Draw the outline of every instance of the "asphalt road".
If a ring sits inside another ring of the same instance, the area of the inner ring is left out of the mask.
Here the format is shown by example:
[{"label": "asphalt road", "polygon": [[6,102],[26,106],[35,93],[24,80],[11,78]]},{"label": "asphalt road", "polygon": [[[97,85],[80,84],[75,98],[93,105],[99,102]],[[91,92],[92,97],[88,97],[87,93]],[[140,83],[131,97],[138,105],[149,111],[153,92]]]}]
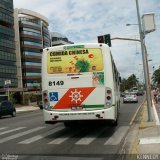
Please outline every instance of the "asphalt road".
[{"label": "asphalt road", "polygon": [[111,159],[115,159],[122,147],[124,138],[129,130],[131,122],[137,109],[143,101],[144,97],[140,96],[138,104],[134,103],[129,104],[121,104],[120,114],[119,119],[119,123],[117,127],[113,127],[99,124],[91,123],[74,128],[69,129],[64,127],[63,123],[52,124],[44,124],[42,110],[32,111],[17,114],[17,117],[11,118],[12,117],[7,117],[0,119],[0,159],[5,159],[6,157],[10,157],[13,159],[23,159],[28,160],[32,159],[35,160],[44,159],[48,160],[52,159],[59,160],[63,159],[68,160],[92,160]]}]

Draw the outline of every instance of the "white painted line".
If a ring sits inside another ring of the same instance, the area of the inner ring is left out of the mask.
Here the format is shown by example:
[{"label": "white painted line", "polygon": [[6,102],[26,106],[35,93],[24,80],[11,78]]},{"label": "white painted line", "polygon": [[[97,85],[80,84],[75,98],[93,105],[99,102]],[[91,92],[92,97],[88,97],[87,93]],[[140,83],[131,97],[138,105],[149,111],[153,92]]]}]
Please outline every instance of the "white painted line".
[{"label": "white painted line", "polygon": [[158,137],[150,137],[144,138],[140,138],[140,143],[138,144],[160,144],[160,136]]},{"label": "white painted line", "polygon": [[46,137],[59,131],[65,128],[66,127],[59,127],[55,128],[41,135],[38,135],[30,138],[23,141],[19,142],[19,144],[29,144],[39,140]]},{"label": "white painted line", "polygon": [[0,143],[3,143],[8,141],[11,140],[18,138],[25,135],[29,134],[33,132],[35,132],[44,128],[46,127],[36,127],[38,128],[31,129],[24,132],[19,133],[14,135],[3,138],[0,139]]},{"label": "white painted line", "polygon": [[62,136],[57,138],[47,144],[60,144],[67,140],[78,133],[79,132],[80,132],[80,130],[76,132],[66,134]]},{"label": "white painted line", "polygon": [[118,129],[112,136],[113,137],[111,137],[106,141],[104,145],[118,145],[121,141],[123,137],[124,137],[127,132],[129,128],[129,126],[122,126],[119,128]]},{"label": "white painted line", "polygon": [[155,107],[154,102],[152,99],[153,109],[156,122],[156,125],[160,125],[160,121]]},{"label": "white painted line", "polygon": [[0,130],[3,130],[7,128],[8,127],[4,127],[0,128]]},{"label": "white painted line", "polygon": [[2,135],[16,131],[26,128],[27,127],[19,127],[17,128],[5,131],[0,133],[0,135]]},{"label": "white painted line", "polygon": [[87,145],[94,141],[104,130],[104,127],[103,129],[99,129],[99,130],[100,131],[96,130],[93,132],[87,135],[85,135],[87,136],[82,138],[74,144],[79,145]]}]

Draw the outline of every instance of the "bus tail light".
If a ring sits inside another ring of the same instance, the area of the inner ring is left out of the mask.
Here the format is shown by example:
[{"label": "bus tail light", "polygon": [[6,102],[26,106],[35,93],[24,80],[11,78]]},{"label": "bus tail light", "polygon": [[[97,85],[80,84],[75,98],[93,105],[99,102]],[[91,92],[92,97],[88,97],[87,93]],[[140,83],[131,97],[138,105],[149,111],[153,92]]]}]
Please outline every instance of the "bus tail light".
[{"label": "bus tail light", "polygon": [[43,98],[42,96],[43,99],[44,109],[49,110],[50,108],[49,98],[48,95],[48,91],[43,91]]},{"label": "bus tail light", "polygon": [[110,88],[106,88],[106,92],[105,97],[106,107],[111,107],[112,103],[112,90]]}]

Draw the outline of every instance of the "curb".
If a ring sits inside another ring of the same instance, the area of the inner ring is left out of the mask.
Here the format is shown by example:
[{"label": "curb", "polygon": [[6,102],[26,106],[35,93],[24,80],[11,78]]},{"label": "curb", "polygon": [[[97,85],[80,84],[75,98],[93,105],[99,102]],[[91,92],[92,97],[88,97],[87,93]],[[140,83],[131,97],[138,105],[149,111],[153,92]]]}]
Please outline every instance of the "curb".
[{"label": "curb", "polygon": [[[136,154],[137,152],[136,147],[137,149],[137,145],[139,141],[138,137],[138,133],[137,133],[139,129],[138,127],[137,129],[137,124],[134,124],[134,122],[140,122],[142,118],[142,116],[144,112],[144,111],[143,107],[146,101],[146,99],[144,99],[139,107],[136,112],[131,121],[129,125],[130,125],[130,128],[127,133],[123,143],[124,143],[121,150],[120,149],[119,155],[120,153],[123,157],[124,154]],[[129,158],[134,159],[135,159],[134,155],[133,158],[131,157]],[[133,134],[137,136],[136,137],[134,136],[133,135]]]},{"label": "curb", "polygon": [[[147,113],[148,111],[147,110],[147,106],[144,106],[143,110],[144,110],[141,121],[139,127],[140,131],[142,129],[146,129],[147,128],[156,126],[155,120],[153,120],[150,122],[146,121],[147,117],[148,117]],[[152,116],[153,118],[153,115]]]},{"label": "curb", "polygon": [[[138,118],[138,122],[140,122],[140,125],[139,123],[134,125],[132,129],[134,128],[137,129],[133,132],[135,132],[135,137],[131,138],[132,139],[129,147],[130,149],[129,150],[129,154],[137,154],[138,153],[137,146],[139,142],[139,136],[138,138],[139,132],[139,128],[143,118],[144,112],[145,114],[145,109],[144,108],[146,103],[146,99],[145,99],[139,108],[134,120],[134,122],[136,118]],[[139,112],[140,110],[140,114]]]},{"label": "curb", "polygon": [[[156,127],[156,123],[155,118],[153,114],[153,109],[151,113],[152,113],[152,121],[150,122],[147,121],[148,117],[148,112],[147,108],[146,99],[145,100],[142,104],[136,115],[134,120],[132,121],[134,122],[131,127],[125,140],[126,142],[126,144],[124,144],[124,150],[127,151],[126,154],[135,155],[139,154],[139,150],[140,136],[143,131],[144,130],[148,128],[149,129],[155,128]],[[136,158],[134,156],[129,158],[131,159],[131,160]]]},{"label": "curb", "polygon": [[31,106],[22,106],[20,107],[16,107],[16,112],[18,113],[23,112],[34,111],[39,110],[39,107]]}]

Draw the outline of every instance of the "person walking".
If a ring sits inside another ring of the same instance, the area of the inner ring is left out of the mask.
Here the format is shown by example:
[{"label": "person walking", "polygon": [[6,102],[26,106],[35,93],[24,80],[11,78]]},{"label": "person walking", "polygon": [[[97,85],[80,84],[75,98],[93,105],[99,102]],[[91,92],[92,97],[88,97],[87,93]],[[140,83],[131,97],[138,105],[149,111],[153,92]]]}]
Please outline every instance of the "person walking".
[{"label": "person walking", "polygon": [[159,89],[157,88],[156,87],[153,91],[154,99],[157,105],[158,101],[158,100],[159,96],[158,98],[159,93]]}]

